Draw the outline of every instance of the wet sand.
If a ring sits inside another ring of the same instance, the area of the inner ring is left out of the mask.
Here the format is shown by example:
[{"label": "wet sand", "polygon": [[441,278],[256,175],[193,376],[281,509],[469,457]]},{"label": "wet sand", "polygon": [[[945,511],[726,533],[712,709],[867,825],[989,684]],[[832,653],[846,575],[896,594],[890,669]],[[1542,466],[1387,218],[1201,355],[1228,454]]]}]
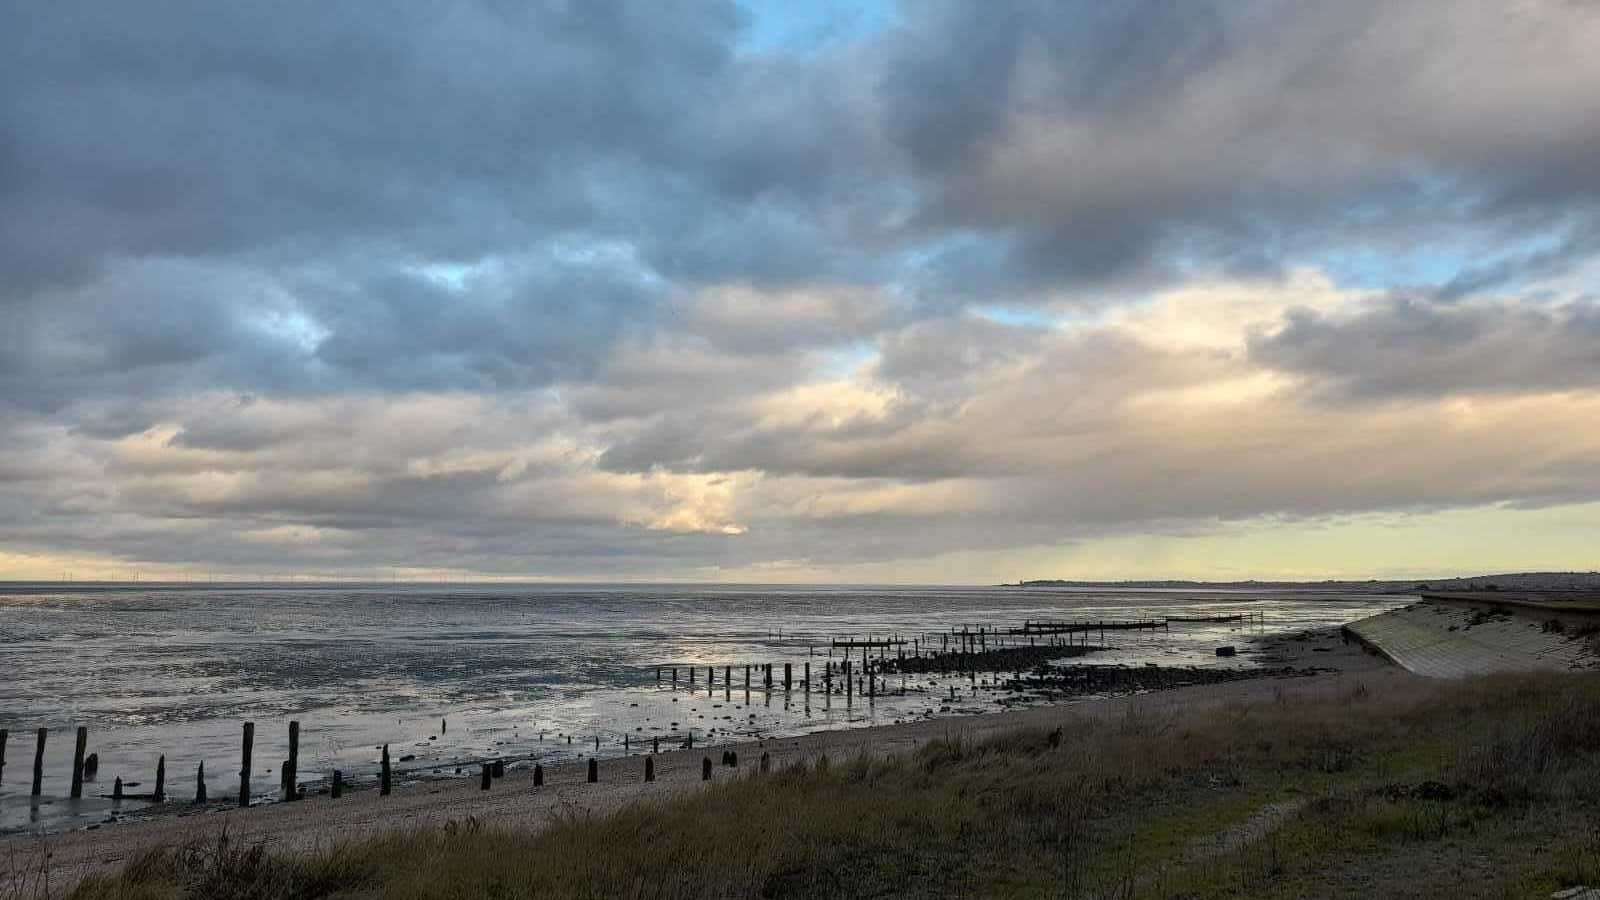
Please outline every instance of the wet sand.
[{"label": "wet sand", "polygon": [[[265,845],[275,851],[314,851],[398,829],[431,828],[470,818],[493,827],[537,830],[564,816],[603,815],[631,804],[658,802],[703,788],[701,760],[712,759],[714,783],[756,774],[762,752],[770,753],[773,769],[825,755],[836,762],[862,754],[907,754],[928,741],[954,736],[976,739],[1019,728],[1068,728],[1092,719],[1125,715],[1130,708],[1154,715],[1241,703],[1272,702],[1279,691],[1307,696],[1334,694],[1350,689],[1356,679],[1377,692],[1387,683],[1416,677],[1342,640],[1336,629],[1307,633],[1305,640],[1278,636],[1264,641],[1263,654],[1275,666],[1316,667],[1333,671],[1307,676],[1277,676],[1099,699],[1090,699],[960,717],[667,752],[655,756],[656,783],[643,783],[643,755],[599,760],[599,784],[586,784],[586,763],[547,768],[544,787],[534,788],[531,768],[512,768],[487,791],[480,790],[478,779],[397,783],[389,797],[373,789],[356,790],[335,801],[322,794],[297,803],[275,803],[248,809],[170,805],[119,823],[53,835],[13,835],[0,839],[0,892],[22,885],[26,896],[39,896],[48,871],[49,896],[59,896],[87,875],[108,873],[150,849],[213,839],[225,829],[233,841]],[[738,751],[739,768],[719,766],[722,749]],[[974,698],[973,709],[993,709],[992,703]]]}]

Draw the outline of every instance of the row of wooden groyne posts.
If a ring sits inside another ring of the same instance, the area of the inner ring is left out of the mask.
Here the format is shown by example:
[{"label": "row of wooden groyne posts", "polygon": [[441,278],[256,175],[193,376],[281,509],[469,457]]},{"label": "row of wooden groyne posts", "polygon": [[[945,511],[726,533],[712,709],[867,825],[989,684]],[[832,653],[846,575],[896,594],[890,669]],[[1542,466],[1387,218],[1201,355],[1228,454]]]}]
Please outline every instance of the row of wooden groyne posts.
[{"label": "row of wooden groyne posts", "polygon": [[[1019,628],[996,628],[989,626],[967,626],[938,633],[924,632],[910,638],[895,632],[882,638],[850,639],[833,638],[823,648],[829,658],[822,662],[821,692],[830,697],[834,695],[875,697],[881,689],[881,671],[898,671],[907,660],[935,660],[943,672],[976,673],[989,652],[1024,647],[1088,647],[1088,637],[1098,631],[1103,646],[1107,631],[1168,629],[1167,620],[1099,621],[1087,622],[1026,622]],[[656,666],[655,684],[697,689],[699,666]],[[752,690],[752,670],[759,671],[762,689],[771,692],[779,685],[773,663],[743,665],[743,691]],[[810,659],[802,664],[798,685],[808,695],[814,690]],[[795,690],[794,663],[783,664],[781,687],[786,693]],[[717,688],[717,665],[706,665],[703,684],[709,692]],[[734,686],[734,666],[723,665],[721,686],[730,693]],[[807,644],[807,657],[818,656],[818,645]],[[842,654],[839,660],[833,661],[836,650]],[[859,661],[852,659],[859,650]]]},{"label": "row of wooden groyne posts", "polygon": [[[990,651],[1014,650],[1019,648],[1088,647],[1088,637],[1098,631],[1103,646],[1106,632],[1169,629],[1168,621],[1239,621],[1245,616],[1220,616],[1192,619],[1073,622],[1025,622],[1021,628],[963,627],[936,633],[925,632],[909,638],[899,634],[861,639],[835,638],[823,646],[829,658],[823,661],[822,691],[830,697],[837,691],[851,698],[858,690],[868,699],[880,691],[880,672],[886,667],[893,671],[910,659],[936,661],[940,671],[975,674]],[[302,799],[306,790],[298,781],[300,722],[288,723],[288,756],[280,768],[280,797],[287,802]],[[94,779],[98,765],[97,754],[86,754],[88,729],[80,725],[76,730],[70,798],[82,798],[85,781]],[[242,729],[241,762],[237,802],[240,807],[250,806],[255,723],[245,722]],[[158,758],[153,791],[138,794],[126,793],[120,776],[115,779],[110,800],[167,801],[165,755]],[[48,728],[37,728],[30,795],[41,796]],[[512,756],[481,762],[481,787],[488,790],[493,778],[503,776],[505,764],[533,758]],[[763,688],[770,692],[778,686],[773,663],[743,666],[743,689],[751,690],[752,669],[760,671]],[[379,794],[389,795],[394,774],[388,743],[381,746]],[[204,761],[197,767],[193,803],[209,803]],[[679,666],[660,666],[656,668],[656,684],[680,686]],[[333,769],[328,794],[339,799],[346,786],[342,770]],[[0,783],[4,782],[9,729],[0,729]],[[795,688],[793,662],[783,664],[782,687],[787,693]],[[804,661],[799,685],[808,695],[812,690],[811,661]],[[723,689],[733,689],[733,665],[723,665]],[[705,666],[707,690],[716,687],[716,666]],[[588,782],[598,781],[597,760],[592,756],[588,762]],[[645,781],[654,781],[654,760],[645,757]],[[696,666],[685,666],[689,688],[696,688]],[[723,765],[737,765],[736,751],[724,750]],[[533,773],[535,787],[543,784],[543,766],[536,763]],[[694,741],[692,730],[681,739],[683,749],[692,749]],[[651,738],[651,754],[660,753],[660,737]],[[710,779],[711,761],[704,758],[702,776]],[[631,739],[624,733],[624,752],[631,752]],[[807,657],[818,655],[818,645],[810,644]],[[855,652],[859,651],[859,667],[853,667]],[[762,770],[768,764],[763,753]]]}]

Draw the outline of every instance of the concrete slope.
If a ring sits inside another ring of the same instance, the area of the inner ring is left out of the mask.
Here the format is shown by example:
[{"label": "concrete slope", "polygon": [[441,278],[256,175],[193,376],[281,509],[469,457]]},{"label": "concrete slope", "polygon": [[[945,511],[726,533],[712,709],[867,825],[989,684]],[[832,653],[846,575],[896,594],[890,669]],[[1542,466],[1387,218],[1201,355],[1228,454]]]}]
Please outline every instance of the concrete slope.
[{"label": "concrete slope", "polygon": [[1567,670],[1595,668],[1600,662],[1595,651],[1596,634],[1582,634],[1584,621],[1564,617],[1559,631],[1550,627],[1551,615],[1528,609],[1426,601],[1349,624],[1348,631],[1407,670],[1427,677],[1456,678],[1499,672]]}]

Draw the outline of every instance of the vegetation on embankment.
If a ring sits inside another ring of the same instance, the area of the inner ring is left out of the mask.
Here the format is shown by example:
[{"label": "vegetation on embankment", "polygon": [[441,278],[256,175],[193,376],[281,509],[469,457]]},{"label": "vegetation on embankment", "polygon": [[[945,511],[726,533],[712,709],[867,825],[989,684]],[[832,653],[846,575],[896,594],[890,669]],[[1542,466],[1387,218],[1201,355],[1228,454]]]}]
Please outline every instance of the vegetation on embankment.
[{"label": "vegetation on embankment", "polygon": [[730,781],[659,806],[640,806],[606,817],[569,819],[537,834],[484,829],[470,821],[429,832],[403,832],[316,856],[280,858],[247,847],[213,844],[152,854],[132,862],[119,877],[83,883],[78,898],[236,897],[969,897],[1527,897],[1600,878],[1600,675],[1494,677],[1457,683],[1413,681],[1380,695],[1354,680],[1334,696],[1304,697],[1287,681],[1271,702],[1157,714],[1138,708],[1064,732],[1022,731],[976,745],[953,737],[894,759],[836,759]]}]

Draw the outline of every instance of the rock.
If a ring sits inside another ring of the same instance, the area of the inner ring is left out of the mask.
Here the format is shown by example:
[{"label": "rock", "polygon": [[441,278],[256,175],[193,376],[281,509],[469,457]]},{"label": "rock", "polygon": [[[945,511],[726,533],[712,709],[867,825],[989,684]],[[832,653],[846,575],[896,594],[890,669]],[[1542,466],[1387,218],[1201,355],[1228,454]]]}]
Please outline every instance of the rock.
[{"label": "rock", "polygon": [[1215,653],[1219,657],[1234,657],[1236,654],[1236,648],[1230,645],[1227,645],[1216,648]]}]

